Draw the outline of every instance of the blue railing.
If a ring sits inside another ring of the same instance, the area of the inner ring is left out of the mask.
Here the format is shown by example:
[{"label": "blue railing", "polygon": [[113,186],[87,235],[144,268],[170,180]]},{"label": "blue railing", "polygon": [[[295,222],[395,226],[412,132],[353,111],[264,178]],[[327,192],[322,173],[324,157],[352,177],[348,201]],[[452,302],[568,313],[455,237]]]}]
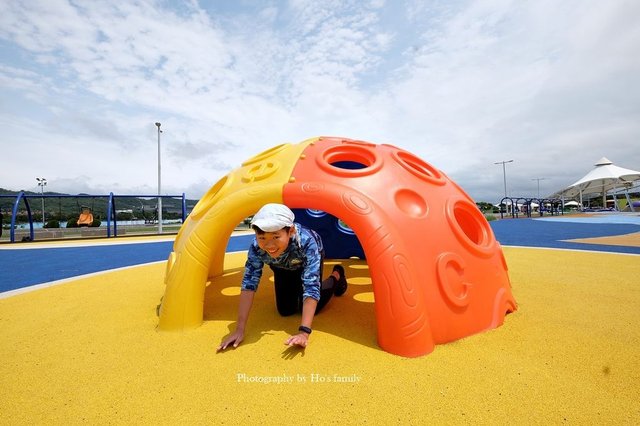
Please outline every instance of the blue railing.
[{"label": "blue railing", "polygon": [[[514,197],[503,197],[499,205],[500,213],[500,217],[503,218],[505,213],[510,214],[514,218],[518,218],[521,209],[523,209],[522,213],[528,218],[532,217],[533,208],[532,203],[538,204],[538,210],[539,216],[543,216],[545,212],[553,216],[554,215],[564,215],[564,210],[562,201],[560,199],[538,198]],[[511,208],[509,213],[508,208],[509,204]],[[547,208],[548,205],[551,208]]]},{"label": "blue railing", "polygon": [[33,222],[33,217],[29,203],[29,198],[41,199],[46,198],[107,198],[107,237],[112,237],[111,224],[113,221],[113,237],[117,237],[116,205],[115,198],[181,198],[182,222],[186,220],[187,213],[185,192],[180,195],[163,195],[159,196],[155,194],[151,195],[116,195],[112,193],[105,195],[100,194],[96,195],[87,194],[69,195],[47,194],[26,194],[22,191],[15,195],[0,194],[0,198],[15,198],[13,205],[10,229],[10,242],[15,242],[16,219],[20,202],[23,199],[27,212],[29,227],[30,240],[35,240],[35,236]]}]

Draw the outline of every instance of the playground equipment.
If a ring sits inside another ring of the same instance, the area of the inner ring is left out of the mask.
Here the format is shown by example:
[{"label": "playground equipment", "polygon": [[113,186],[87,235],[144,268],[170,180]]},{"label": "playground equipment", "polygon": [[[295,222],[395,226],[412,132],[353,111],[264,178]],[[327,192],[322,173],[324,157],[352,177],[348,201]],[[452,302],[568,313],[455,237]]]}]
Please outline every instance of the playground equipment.
[{"label": "playground equipment", "polygon": [[90,226],[92,226],[94,218],[93,216],[92,209],[86,206],[82,206],[79,218],[77,221],[77,225],[80,227],[85,226],[85,227]]},{"label": "playground equipment", "polygon": [[531,218],[536,209],[540,217],[544,216],[545,213],[551,215],[564,215],[563,201],[559,199],[536,198],[518,197],[504,197],[500,202],[500,217],[503,218],[505,214],[509,215],[513,218],[518,218],[520,213],[522,213],[524,217]]},{"label": "playground equipment", "polygon": [[[330,233],[338,235],[334,240],[324,241],[328,259],[338,245],[350,245],[354,240],[368,262],[374,292],[378,342],[384,350],[394,354],[411,357],[430,353],[436,344],[448,342],[499,326],[503,323],[505,314],[516,309],[504,257],[488,223],[471,198],[442,172],[410,153],[393,146],[333,137],[320,137],[293,144],[279,145],[250,159],[216,183],[198,203],[179,231],[167,263],[165,279],[166,287],[160,310],[159,330],[181,330],[196,327],[202,323],[205,282],[222,274],[226,246],[234,227],[268,202],[282,203],[293,209],[305,209],[309,213],[304,218],[313,228],[315,218]],[[340,227],[339,220],[348,225]]]},{"label": "playground equipment", "polygon": [[24,204],[24,209],[27,215],[29,231],[28,241],[35,241],[34,224],[34,218],[30,206],[29,199],[34,198],[44,198],[73,199],[102,198],[106,199],[107,204],[106,209],[106,221],[107,237],[117,237],[118,235],[116,216],[116,199],[123,198],[178,198],[181,200],[182,220],[184,222],[187,216],[186,197],[185,193],[178,195],[146,195],[142,194],[138,195],[124,195],[111,193],[107,194],[98,194],[94,195],[86,194],[71,195],[59,194],[28,194],[21,190],[17,195],[0,194],[0,199],[9,198],[14,200],[10,220],[6,221],[10,223],[10,242],[15,244],[16,240],[15,230],[17,225],[16,220],[21,202]]}]

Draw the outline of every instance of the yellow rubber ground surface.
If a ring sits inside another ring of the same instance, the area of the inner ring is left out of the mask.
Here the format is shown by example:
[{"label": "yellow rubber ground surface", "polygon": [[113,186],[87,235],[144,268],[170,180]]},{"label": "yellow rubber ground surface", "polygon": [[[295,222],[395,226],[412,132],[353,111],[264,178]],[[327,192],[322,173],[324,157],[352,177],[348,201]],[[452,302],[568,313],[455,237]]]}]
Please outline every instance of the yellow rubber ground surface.
[{"label": "yellow rubber ground surface", "polygon": [[163,292],[164,262],[84,278],[0,300],[0,424],[336,424],[640,424],[640,256],[506,247],[505,252],[519,310],[506,318],[503,327],[438,347],[432,354],[412,360],[391,355],[377,348],[372,290],[365,263],[353,261],[347,269],[350,286],[345,296],[334,299],[316,319],[309,347],[303,351],[285,348],[283,341],[297,329],[299,317],[281,318],[275,311],[272,288],[266,275],[256,298],[245,342],[238,349],[216,354],[215,347],[234,326],[243,254],[226,255],[227,276],[207,287],[204,325],[183,333],[157,333],[156,307]]}]

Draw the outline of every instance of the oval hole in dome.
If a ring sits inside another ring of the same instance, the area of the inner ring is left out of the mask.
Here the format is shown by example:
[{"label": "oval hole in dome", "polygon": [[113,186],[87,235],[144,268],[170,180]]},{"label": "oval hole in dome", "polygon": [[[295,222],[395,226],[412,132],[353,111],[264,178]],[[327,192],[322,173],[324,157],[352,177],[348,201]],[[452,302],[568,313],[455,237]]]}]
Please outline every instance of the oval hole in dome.
[{"label": "oval hole in dome", "polygon": [[438,185],[444,185],[446,182],[439,170],[412,154],[405,151],[399,151],[393,154],[393,156],[400,165],[414,175],[423,180]]},{"label": "oval hole in dome", "polygon": [[488,245],[487,231],[485,228],[485,223],[479,219],[472,209],[477,208],[469,203],[458,202],[454,208],[454,212],[455,220],[469,240],[475,244],[484,247]]}]

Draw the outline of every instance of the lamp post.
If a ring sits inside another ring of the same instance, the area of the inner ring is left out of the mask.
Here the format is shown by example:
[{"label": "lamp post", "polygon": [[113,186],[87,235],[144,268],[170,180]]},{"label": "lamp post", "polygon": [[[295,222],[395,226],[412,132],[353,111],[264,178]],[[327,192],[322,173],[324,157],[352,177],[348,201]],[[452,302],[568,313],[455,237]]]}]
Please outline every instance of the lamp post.
[{"label": "lamp post", "polygon": [[502,164],[503,168],[503,172],[504,188],[504,195],[505,199],[507,196],[507,192],[506,175],[506,169],[505,164],[513,162],[515,160],[507,160],[503,161],[493,163],[497,165],[499,164]]},{"label": "lamp post", "polygon": [[42,202],[42,225],[44,229],[45,221],[45,204],[43,194],[44,196],[44,188],[47,184],[47,180],[44,178],[36,178],[38,184],[41,188]]},{"label": "lamp post", "polygon": [[540,181],[542,180],[546,180],[546,178],[534,178],[530,180],[534,181],[533,180],[537,181],[537,197],[539,200],[540,196]]},{"label": "lamp post", "polygon": [[160,139],[160,134],[162,133],[160,121],[155,123],[158,129],[157,135],[158,145],[158,204],[157,202],[158,207],[158,211],[157,215],[158,219],[158,233],[160,234],[163,232],[162,227],[162,209],[161,186],[161,153],[160,146],[161,148]]}]

